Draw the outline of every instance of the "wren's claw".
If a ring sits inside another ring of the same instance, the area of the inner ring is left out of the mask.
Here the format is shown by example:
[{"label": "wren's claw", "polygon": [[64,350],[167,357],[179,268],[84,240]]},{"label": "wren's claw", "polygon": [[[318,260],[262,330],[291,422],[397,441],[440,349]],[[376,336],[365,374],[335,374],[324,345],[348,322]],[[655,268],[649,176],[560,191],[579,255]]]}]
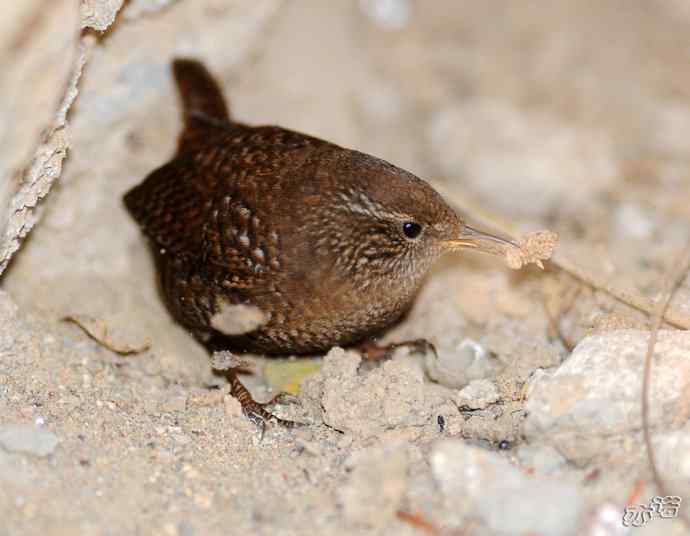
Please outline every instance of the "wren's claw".
[{"label": "wren's claw", "polygon": [[296,405],[300,403],[298,397],[291,393],[285,391],[281,391],[265,403],[261,404],[264,407],[270,407],[276,405]]},{"label": "wren's claw", "polygon": [[302,425],[302,423],[282,419],[265,410],[265,406],[274,404],[276,399],[281,397],[284,393],[280,393],[266,404],[262,404],[255,401],[247,389],[239,379],[236,371],[231,371],[228,375],[231,387],[231,394],[240,402],[244,415],[260,429],[262,439],[264,434],[267,421],[273,421],[286,428],[294,428]]},{"label": "wren's claw", "polygon": [[265,434],[266,426],[266,420],[263,415],[257,412],[252,408],[243,406],[242,411],[246,418],[252,422],[256,425],[260,432],[259,437],[261,442],[263,439]]},{"label": "wren's claw", "polygon": [[377,361],[391,358],[395,350],[401,347],[407,347],[413,352],[424,354],[430,351],[437,355],[435,347],[432,343],[425,339],[415,339],[398,343],[394,343],[384,346],[380,346],[372,341],[367,342],[358,347],[358,349],[362,355],[363,359],[370,361]]}]

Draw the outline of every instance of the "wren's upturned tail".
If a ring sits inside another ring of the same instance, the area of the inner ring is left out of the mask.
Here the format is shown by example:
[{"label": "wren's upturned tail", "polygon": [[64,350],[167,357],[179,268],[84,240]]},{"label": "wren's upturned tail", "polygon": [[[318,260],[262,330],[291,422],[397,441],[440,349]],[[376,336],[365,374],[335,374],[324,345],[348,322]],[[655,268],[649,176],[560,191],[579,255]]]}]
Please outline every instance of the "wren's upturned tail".
[{"label": "wren's upturned tail", "polygon": [[[184,109],[185,128],[180,137],[177,154],[124,196],[125,205],[149,239],[156,258],[163,298],[174,318],[209,348],[277,354],[304,354],[324,351],[335,345],[351,345],[370,337],[397,320],[410,306],[422,280],[433,262],[445,252],[467,247],[496,251],[486,245],[498,239],[467,227],[434,189],[412,174],[378,158],[277,126],[249,126],[232,120],[219,87],[202,63],[180,58],[172,64]],[[250,416],[271,417],[247,395],[234,375],[233,387]]]}]

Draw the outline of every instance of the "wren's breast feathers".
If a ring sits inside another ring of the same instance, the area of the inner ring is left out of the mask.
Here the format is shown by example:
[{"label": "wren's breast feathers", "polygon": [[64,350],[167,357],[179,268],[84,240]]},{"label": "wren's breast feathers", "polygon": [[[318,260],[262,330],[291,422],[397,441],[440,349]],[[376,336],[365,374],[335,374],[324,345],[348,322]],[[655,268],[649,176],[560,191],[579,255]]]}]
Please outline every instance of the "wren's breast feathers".
[{"label": "wren's breast feathers", "polygon": [[227,339],[228,348],[275,353],[312,352],[355,342],[397,319],[409,306],[422,279],[433,262],[444,252],[464,247],[484,248],[484,242],[497,239],[469,229],[426,182],[380,159],[276,126],[252,127],[233,121],[218,85],[202,64],[192,60],[175,60],[173,70],[183,104],[185,127],[179,139],[177,155],[125,195],[125,204],[151,242],[157,257],[163,296],[173,316],[203,341],[216,331],[212,321],[221,304],[240,304],[258,308],[267,320],[249,334]]}]

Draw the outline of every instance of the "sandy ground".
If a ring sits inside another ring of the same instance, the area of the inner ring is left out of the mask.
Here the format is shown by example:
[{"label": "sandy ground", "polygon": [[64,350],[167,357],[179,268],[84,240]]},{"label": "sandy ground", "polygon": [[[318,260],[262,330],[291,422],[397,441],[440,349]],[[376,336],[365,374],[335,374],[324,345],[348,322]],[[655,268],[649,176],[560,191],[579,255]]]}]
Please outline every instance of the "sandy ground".
[{"label": "sandy ground", "polygon": [[[512,272],[500,260],[469,254],[444,260],[432,272],[409,316],[385,336],[389,342],[425,336],[438,347],[438,356],[398,351],[393,360],[375,366],[361,362],[358,354],[334,348],[326,357],[306,361],[248,356],[255,373],[244,378],[258,400],[284,389],[299,389],[299,404],[278,406],[277,413],[309,424],[291,432],[271,425],[263,436],[242,414],[222,379],[212,374],[208,354],[168,318],[156,291],[152,262],[139,231],[123,209],[120,196],[172,153],[180,123],[168,62],[178,54],[199,56],[219,75],[237,118],[252,123],[277,123],[383,157],[442,187],[469,214],[507,222],[518,231],[547,227],[561,233],[561,250],[607,281],[657,298],[667,269],[690,238],[690,143],[690,11],[682,1],[547,2],[369,1],[358,2],[192,0],[173,2],[134,1],[93,48],[70,119],[70,154],[62,176],[44,204],[43,218],[4,274],[0,294],[0,535],[421,534],[628,535],[621,523],[626,504],[647,504],[655,494],[640,433],[639,386],[648,328],[648,317],[550,267]],[[652,429],[671,491],[690,503],[690,340],[685,332],[668,329],[661,334],[652,391]],[[129,344],[151,343],[149,351],[124,357],[107,350],[62,317],[82,313],[104,320],[117,340]],[[681,520],[653,519],[634,534],[686,534]],[[690,283],[685,280],[672,301],[676,310],[690,312]]]}]

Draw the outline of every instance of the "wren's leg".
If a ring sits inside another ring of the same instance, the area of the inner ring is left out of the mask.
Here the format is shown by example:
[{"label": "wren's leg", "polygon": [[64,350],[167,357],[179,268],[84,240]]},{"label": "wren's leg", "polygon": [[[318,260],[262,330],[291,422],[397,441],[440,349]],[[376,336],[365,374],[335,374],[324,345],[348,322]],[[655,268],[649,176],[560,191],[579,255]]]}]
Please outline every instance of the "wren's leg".
[{"label": "wren's leg", "polygon": [[244,414],[261,429],[262,436],[265,429],[265,425],[267,421],[274,421],[287,428],[293,428],[301,425],[299,423],[279,418],[265,410],[264,407],[273,403],[273,400],[267,404],[261,404],[255,401],[247,389],[240,380],[236,371],[231,368],[227,375],[231,388],[231,394],[240,402]]},{"label": "wren's leg", "polygon": [[432,343],[425,339],[414,339],[416,340],[405,341],[382,346],[373,341],[368,341],[363,343],[357,347],[363,358],[368,361],[374,361],[383,360],[391,358],[396,349],[402,347],[409,347],[411,351],[423,354],[430,351],[436,354],[436,349]]}]

